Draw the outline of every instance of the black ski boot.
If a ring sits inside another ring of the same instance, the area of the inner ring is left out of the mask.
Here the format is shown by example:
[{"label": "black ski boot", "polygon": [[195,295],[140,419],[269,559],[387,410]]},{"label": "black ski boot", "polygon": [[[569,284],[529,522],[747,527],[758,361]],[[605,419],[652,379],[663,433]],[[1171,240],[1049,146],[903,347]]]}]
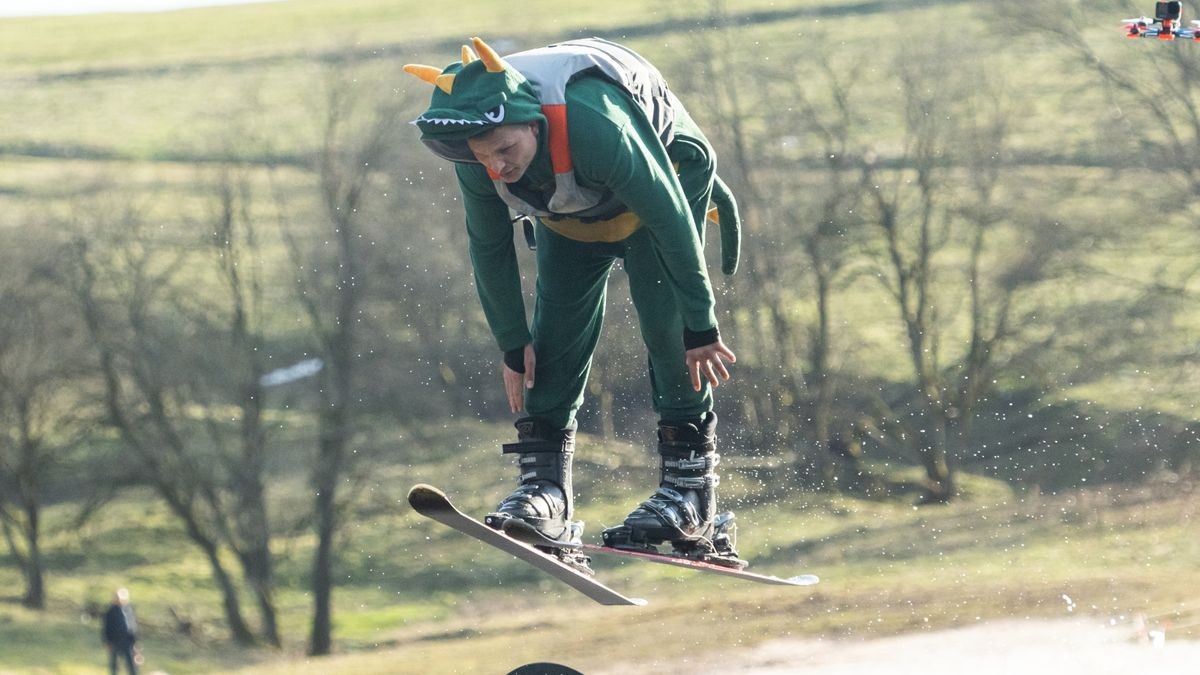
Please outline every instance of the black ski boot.
[{"label": "black ski boot", "polygon": [[571,565],[590,573],[587,557],[573,550],[581,546],[582,522],[573,521],[572,464],[575,435],[575,424],[566,429],[555,429],[542,419],[530,417],[517,420],[518,443],[503,444],[503,454],[518,454],[519,487],[500,503],[496,511],[485,516],[484,521],[490,527],[507,533],[561,559]]},{"label": "black ski boot", "polygon": [[660,421],[658,432],[658,449],[661,459],[661,482],[657,491],[627,516],[623,525],[605,529],[601,534],[606,546],[659,553],[657,546],[667,541],[672,545],[672,554],[741,569],[747,564],[736,553],[734,516],[732,512],[716,513],[716,488],[720,480],[715,470],[720,458],[716,451],[715,439],[716,415],[710,411],[700,423]]}]

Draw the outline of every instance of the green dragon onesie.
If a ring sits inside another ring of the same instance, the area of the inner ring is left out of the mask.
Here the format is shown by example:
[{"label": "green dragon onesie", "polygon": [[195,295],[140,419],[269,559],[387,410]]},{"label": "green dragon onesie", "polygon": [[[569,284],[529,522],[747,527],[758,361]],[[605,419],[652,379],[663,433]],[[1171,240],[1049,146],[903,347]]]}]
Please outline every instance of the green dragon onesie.
[{"label": "green dragon onesie", "polygon": [[[477,37],[473,42],[478,58],[465,46],[462,60],[442,69],[410,65],[404,70],[435,86],[430,108],[414,121],[432,152],[455,163],[464,204],[476,285],[487,320],[501,350],[511,357],[532,341],[537,357],[536,385],[525,391],[525,410],[559,428],[568,428],[581,404],[592,356],[602,327],[607,277],[616,259],[623,259],[649,360],[654,408],[664,420],[695,420],[712,410],[711,391],[704,381],[699,392],[692,389],[684,351],[719,340],[712,289],[703,257],[704,229],[711,199],[721,228],[724,273],[733,274],[738,256],[738,218],[735,201],[716,174],[712,147],[652,65],[627,48],[599,39],[574,40],[501,58]],[[500,124],[537,123],[537,152],[521,179],[507,185],[476,160],[465,140]],[[527,324],[514,245],[511,212],[536,217],[537,283],[532,329]]]}]

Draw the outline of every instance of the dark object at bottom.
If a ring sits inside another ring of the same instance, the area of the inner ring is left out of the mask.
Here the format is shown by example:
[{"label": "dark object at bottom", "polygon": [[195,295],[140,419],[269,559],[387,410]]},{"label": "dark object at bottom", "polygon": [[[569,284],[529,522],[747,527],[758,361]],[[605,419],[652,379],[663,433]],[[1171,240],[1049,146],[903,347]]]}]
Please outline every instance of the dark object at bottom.
[{"label": "dark object at bottom", "polygon": [[521,666],[509,672],[507,675],[583,675],[580,672],[564,665],[549,663],[534,663]]}]

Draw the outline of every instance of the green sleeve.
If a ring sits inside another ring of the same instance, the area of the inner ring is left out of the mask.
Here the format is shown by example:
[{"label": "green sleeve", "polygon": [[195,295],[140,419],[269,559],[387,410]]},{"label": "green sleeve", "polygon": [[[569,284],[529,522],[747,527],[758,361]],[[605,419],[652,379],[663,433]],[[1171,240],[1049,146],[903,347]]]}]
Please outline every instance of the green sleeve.
[{"label": "green sleeve", "polygon": [[[665,148],[644,116],[635,110],[628,97],[613,91],[600,91],[600,84],[590,88],[573,85],[568,91],[570,136],[572,140],[572,157],[577,174],[583,181],[607,187],[640,219],[642,226],[647,227],[680,307],[685,327],[693,332],[704,332],[717,326],[714,297],[706,267],[699,233],[686,195]],[[588,139],[582,145],[575,139]]]},{"label": "green sleeve", "polygon": [[487,322],[501,350],[507,351],[526,345],[532,341],[526,318],[519,268],[513,241],[513,228],[507,207],[497,194],[491,181],[482,165],[458,163],[456,169],[465,209],[471,261],[477,290]]}]

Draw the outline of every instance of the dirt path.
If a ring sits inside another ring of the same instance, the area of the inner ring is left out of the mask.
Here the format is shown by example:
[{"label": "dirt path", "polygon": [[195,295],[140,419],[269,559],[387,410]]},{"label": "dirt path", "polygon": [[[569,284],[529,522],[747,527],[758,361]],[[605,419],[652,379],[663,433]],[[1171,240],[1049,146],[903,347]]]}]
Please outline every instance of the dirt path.
[{"label": "dirt path", "polygon": [[952,630],[868,640],[778,640],[738,652],[737,663],[713,663],[701,668],[689,667],[689,672],[710,675],[741,673],[768,675],[800,673],[807,675],[858,675],[878,673],[893,675],[1035,675],[1048,672],[1057,675],[1197,675],[1200,671],[1200,642],[1172,641],[1168,637],[1161,647],[1139,642],[1129,623],[1106,626],[1097,619],[1069,619],[1060,620],[1005,620]]},{"label": "dirt path", "polygon": [[637,672],[685,672],[691,675],[879,675],[1200,675],[1200,641],[1172,640],[1169,633],[1157,647],[1146,634],[1140,636],[1129,620],[1107,623],[1101,618],[1089,617],[1066,619],[999,620],[968,627],[874,639],[793,639],[768,641],[756,647],[733,650],[729,659],[711,653],[680,663],[655,663],[650,671],[646,663],[616,663],[588,675],[626,675]]}]

